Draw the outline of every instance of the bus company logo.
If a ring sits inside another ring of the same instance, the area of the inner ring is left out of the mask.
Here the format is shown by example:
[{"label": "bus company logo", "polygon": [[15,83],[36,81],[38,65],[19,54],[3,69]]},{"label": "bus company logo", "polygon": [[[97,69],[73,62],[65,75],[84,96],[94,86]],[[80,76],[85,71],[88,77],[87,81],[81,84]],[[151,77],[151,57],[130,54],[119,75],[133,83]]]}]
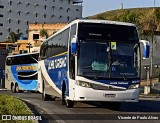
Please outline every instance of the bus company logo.
[{"label": "bus company logo", "polygon": [[66,62],[67,58],[66,57],[62,57],[64,58],[61,58],[49,61],[48,66],[48,70],[53,69],[66,67]]},{"label": "bus company logo", "polygon": [[27,70],[37,70],[37,66],[17,66],[16,69],[16,71]]}]

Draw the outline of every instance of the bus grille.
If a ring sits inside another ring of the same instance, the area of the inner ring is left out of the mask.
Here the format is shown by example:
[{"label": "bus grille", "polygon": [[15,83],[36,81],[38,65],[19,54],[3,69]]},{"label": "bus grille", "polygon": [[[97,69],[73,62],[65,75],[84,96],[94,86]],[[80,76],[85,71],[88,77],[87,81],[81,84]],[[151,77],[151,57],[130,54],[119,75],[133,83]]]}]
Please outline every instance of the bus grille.
[{"label": "bus grille", "polygon": [[127,89],[117,88],[116,88],[112,86],[104,86],[96,84],[92,84],[92,88],[96,90],[102,90],[115,91],[125,91]]}]

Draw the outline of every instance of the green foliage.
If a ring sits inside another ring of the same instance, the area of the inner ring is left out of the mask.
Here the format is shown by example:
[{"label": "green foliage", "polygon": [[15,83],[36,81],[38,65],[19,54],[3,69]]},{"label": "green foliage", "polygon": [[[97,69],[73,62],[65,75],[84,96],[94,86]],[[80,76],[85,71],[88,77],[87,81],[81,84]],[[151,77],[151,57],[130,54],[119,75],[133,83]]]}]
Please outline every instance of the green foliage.
[{"label": "green foliage", "polygon": [[[27,115],[32,115],[32,113],[28,108],[25,103],[24,103],[20,100],[14,97],[2,94],[0,94],[0,114],[9,115],[16,115],[20,116]],[[33,121],[7,121],[6,123],[10,122],[11,123],[33,123]],[[0,120],[1,123],[5,123],[5,121],[2,121]]]},{"label": "green foliage", "polygon": [[48,36],[47,30],[43,29],[41,30],[40,31],[40,36],[42,37],[46,37],[47,40]]},{"label": "green foliage", "polygon": [[93,16],[87,18],[94,19],[99,19],[108,20],[119,21],[132,23],[136,24],[139,30],[150,30],[152,28],[153,24],[153,20],[155,17],[154,28],[155,30],[159,28],[158,27],[160,24],[160,8],[156,7],[158,8],[152,9],[154,8],[140,8],[126,9],[122,9],[110,11]]},{"label": "green foliage", "polygon": [[154,14],[155,16],[155,18],[157,21],[160,20],[160,9],[159,8],[155,8]]},{"label": "green foliage", "polygon": [[23,34],[24,33],[19,33],[11,32],[9,35],[9,40],[12,42],[16,42]]}]

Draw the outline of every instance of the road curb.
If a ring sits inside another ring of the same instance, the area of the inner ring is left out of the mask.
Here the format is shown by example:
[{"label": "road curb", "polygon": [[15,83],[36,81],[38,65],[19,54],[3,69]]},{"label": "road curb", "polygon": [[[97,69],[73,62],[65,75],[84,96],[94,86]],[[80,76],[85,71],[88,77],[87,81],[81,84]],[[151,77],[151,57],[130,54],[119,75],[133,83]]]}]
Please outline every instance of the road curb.
[{"label": "road curb", "polygon": [[0,90],[6,90],[8,89],[2,88],[0,88]]},{"label": "road curb", "polygon": [[141,98],[160,98],[160,96],[151,96],[143,95],[138,96]]}]

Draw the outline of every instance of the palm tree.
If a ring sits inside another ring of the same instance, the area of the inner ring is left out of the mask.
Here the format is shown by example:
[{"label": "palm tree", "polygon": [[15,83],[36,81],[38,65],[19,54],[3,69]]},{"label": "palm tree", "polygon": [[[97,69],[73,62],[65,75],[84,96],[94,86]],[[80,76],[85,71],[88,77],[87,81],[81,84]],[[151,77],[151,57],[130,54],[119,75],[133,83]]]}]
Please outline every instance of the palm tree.
[{"label": "palm tree", "polygon": [[43,29],[41,30],[40,31],[40,35],[41,37],[45,37],[47,40],[48,36],[47,30]]},{"label": "palm tree", "polygon": [[22,33],[18,33],[16,34],[15,32],[11,32],[9,35],[9,39],[11,42],[15,42],[24,34]]}]

